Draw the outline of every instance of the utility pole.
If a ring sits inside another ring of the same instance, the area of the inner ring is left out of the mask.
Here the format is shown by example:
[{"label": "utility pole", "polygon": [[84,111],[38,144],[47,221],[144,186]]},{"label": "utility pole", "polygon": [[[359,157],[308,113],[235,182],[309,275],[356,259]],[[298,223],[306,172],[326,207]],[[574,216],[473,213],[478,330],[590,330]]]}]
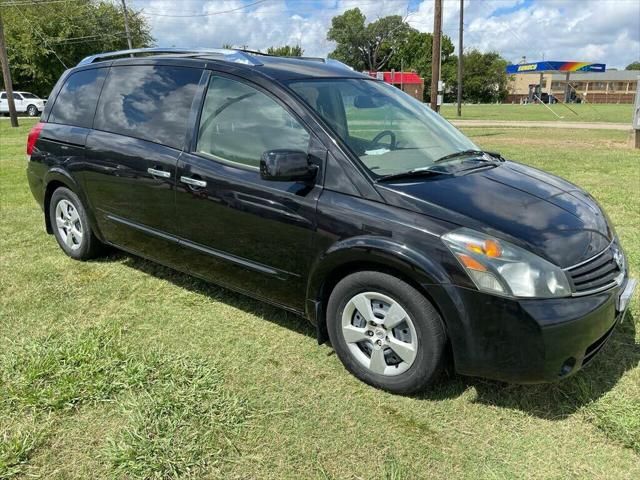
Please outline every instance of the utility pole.
[{"label": "utility pole", "polygon": [[131,33],[130,33],[128,17],[128,13],[125,0],[122,0],[122,3],[124,15],[124,22],[126,35],[129,49],[133,49],[132,42]]},{"label": "utility pole", "polygon": [[460,0],[459,32],[458,55],[458,78],[457,101],[457,116],[461,118],[462,90],[463,68],[463,34],[464,0]]},{"label": "utility pole", "polygon": [[432,48],[432,68],[431,91],[431,100],[430,105],[432,110],[439,111],[438,100],[438,94],[440,79],[440,68],[441,46],[442,24],[442,0],[434,0],[434,26]]},{"label": "utility pole", "polygon": [[13,89],[7,53],[6,49],[4,32],[2,15],[0,11],[0,60],[9,110],[11,121],[11,127],[19,127],[13,95]]}]

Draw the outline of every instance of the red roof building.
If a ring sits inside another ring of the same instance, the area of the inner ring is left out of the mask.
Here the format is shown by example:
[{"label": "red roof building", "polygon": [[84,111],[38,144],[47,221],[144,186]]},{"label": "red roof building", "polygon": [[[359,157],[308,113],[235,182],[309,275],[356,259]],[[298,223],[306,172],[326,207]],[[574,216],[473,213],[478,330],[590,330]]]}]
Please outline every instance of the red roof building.
[{"label": "red roof building", "polygon": [[424,85],[424,79],[414,72],[402,72],[390,71],[378,72],[370,71],[368,72],[364,72],[373,78],[377,78],[395,86],[422,102],[423,101]]}]

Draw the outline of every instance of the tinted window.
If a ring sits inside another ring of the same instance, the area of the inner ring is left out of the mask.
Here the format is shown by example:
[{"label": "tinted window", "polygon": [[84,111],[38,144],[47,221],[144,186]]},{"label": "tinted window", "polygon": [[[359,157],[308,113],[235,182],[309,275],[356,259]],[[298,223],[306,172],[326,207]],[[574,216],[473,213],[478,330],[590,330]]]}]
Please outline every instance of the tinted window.
[{"label": "tinted window", "polygon": [[70,75],[65,82],[56,99],[48,120],[54,123],[60,123],[82,127],[91,128],[98,98],[107,72],[105,68],[80,71]]},{"label": "tinted window", "polygon": [[210,81],[200,122],[197,150],[202,153],[212,155],[220,159],[257,167],[264,151],[275,149],[287,149],[307,151],[309,142],[309,135],[293,116],[269,96],[245,84],[225,78],[213,76]]},{"label": "tinted window", "polygon": [[13,98],[16,100],[21,100],[23,99],[21,95],[22,94],[14,93],[13,93]]},{"label": "tinted window", "polygon": [[37,99],[40,98],[31,93],[23,93],[22,96],[26,99]]},{"label": "tinted window", "polygon": [[0,96],[0,99],[6,99],[7,97],[6,93],[3,92]]},{"label": "tinted window", "polygon": [[183,146],[191,105],[202,73],[200,69],[162,66],[125,66],[112,67],[102,93],[96,114],[95,125],[96,129],[127,135],[178,148]]}]

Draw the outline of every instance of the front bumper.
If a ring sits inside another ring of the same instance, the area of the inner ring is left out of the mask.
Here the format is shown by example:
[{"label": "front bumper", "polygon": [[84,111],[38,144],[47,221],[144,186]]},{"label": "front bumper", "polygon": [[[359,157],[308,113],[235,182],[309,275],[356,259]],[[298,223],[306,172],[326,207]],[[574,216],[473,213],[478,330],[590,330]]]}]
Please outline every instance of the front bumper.
[{"label": "front bumper", "polygon": [[535,383],[555,381],[570,376],[589,363],[604,346],[618,322],[622,321],[637,282],[626,278],[622,285],[614,289],[589,296],[538,300],[515,300],[491,295],[474,290],[451,286],[447,295],[454,299],[456,320],[447,324],[452,344],[455,366],[458,373],[517,383]]}]

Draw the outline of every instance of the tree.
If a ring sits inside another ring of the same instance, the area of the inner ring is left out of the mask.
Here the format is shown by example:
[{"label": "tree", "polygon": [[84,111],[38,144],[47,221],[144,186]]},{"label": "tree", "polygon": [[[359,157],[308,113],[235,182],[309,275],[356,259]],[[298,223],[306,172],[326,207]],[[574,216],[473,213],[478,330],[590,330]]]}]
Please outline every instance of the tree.
[{"label": "tree", "polygon": [[304,51],[299,45],[291,46],[285,45],[280,47],[276,47],[272,46],[267,49],[267,54],[277,56],[292,57],[299,57],[303,55]]},{"label": "tree", "polygon": [[[3,7],[9,59],[15,88],[46,96],[65,69],[62,62],[69,67],[76,65],[82,58],[100,52],[127,49],[123,13],[120,5],[102,0],[79,0],[72,2],[52,2],[44,0],[30,4],[23,4],[16,6],[7,5]],[[149,47],[153,42],[148,24],[140,12],[128,8],[130,29],[134,48]]]},{"label": "tree", "polygon": [[507,81],[506,66],[508,62],[495,52],[483,53],[474,49],[464,54],[463,98],[466,101],[484,103],[500,101],[506,97],[507,91]]},{"label": "tree", "polygon": [[[411,28],[406,33],[404,41],[402,42],[397,51],[391,58],[387,66],[389,69],[409,71],[416,71],[425,81],[425,85],[429,86],[431,79],[432,47],[433,37],[431,33],[423,33]],[[441,43],[442,51],[441,64],[442,62],[441,77],[447,86],[453,86],[457,77],[457,64],[456,56],[453,55],[454,50],[454,46],[451,40],[448,36],[444,35]],[[430,100],[430,88],[424,88],[424,101]]]},{"label": "tree", "polygon": [[626,66],[625,70],[640,70],[640,61],[636,61]]},{"label": "tree", "polygon": [[328,56],[345,63],[357,70],[364,70],[377,71],[385,67],[393,55],[397,52],[411,27],[398,15],[386,16],[366,25],[366,17],[357,7],[332,18],[332,23],[327,35],[327,39],[336,42],[336,49]]}]

